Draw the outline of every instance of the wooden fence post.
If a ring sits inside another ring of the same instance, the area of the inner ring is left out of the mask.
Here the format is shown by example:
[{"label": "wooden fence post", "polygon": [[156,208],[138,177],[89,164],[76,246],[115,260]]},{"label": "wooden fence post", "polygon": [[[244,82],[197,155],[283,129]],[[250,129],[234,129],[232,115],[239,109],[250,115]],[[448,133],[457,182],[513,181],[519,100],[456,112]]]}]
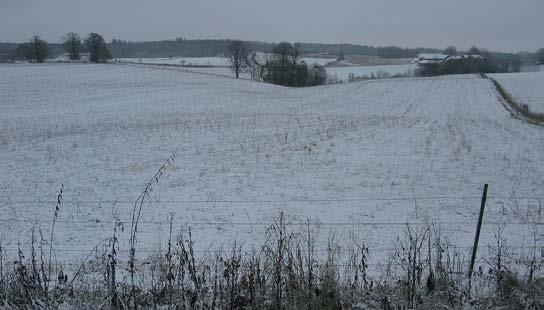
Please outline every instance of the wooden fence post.
[{"label": "wooden fence post", "polygon": [[473,246],[469,272],[468,277],[468,295],[470,295],[471,287],[471,280],[473,272],[476,257],[479,240],[482,223],[487,196],[488,184],[485,184],[481,201],[480,211],[478,221],[476,233]]}]

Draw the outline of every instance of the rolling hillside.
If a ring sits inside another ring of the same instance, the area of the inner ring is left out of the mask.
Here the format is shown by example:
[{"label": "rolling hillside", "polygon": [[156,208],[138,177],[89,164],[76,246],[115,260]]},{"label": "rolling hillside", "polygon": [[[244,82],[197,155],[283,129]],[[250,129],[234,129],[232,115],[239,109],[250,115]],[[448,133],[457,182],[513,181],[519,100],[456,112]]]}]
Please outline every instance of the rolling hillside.
[{"label": "rolling hillside", "polygon": [[[0,67],[0,159],[2,174],[0,178],[0,231],[5,249],[14,255],[19,241],[25,248],[33,225],[38,224],[46,234],[50,227],[57,193],[63,183],[64,201],[60,208],[55,248],[66,261],[80,258],[99,241],[111,235],[115,218],[129,223],[134,202],[148,180],[168,157],[175,153],[176,159],[153,189],[152,200],[143,209],[139,244],[149,251],[159,248],[168,230],[167,219],[173,211],[176,229],[191,228],[198,247],[206,248],[239,240],[245,248],[261,240],[265,227],[282,211],[294,225],[310,220],[321,228],[320,239],[327,240],[334,233],[341,242],[350,242],[350,231],[367,239],[371,247],[388,249],[405,222],[417,223],[434,222],[460,247],[471,247],[483,183],[491,184],[481,245],[491,244],[497,227],[504,227],[509,241],[519,245],[531,244],[532,225],[520,224],[541,220],[539,212],[544,194],[544,129],[513,118],[505,111],[491,82],[473,75],[382,80],[299,89],[292,89],[248,81],[180,71],[176,69],[128,65],[8,65]],[[128,232],[120,236],[121,248],[127,248]]]}]

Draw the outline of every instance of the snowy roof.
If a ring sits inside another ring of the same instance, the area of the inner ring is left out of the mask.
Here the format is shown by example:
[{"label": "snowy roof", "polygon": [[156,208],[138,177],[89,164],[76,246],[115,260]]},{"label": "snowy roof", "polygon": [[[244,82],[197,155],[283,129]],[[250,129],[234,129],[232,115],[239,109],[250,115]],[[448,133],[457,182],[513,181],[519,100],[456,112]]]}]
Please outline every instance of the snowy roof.
[{"label": "snowy roof", "polygon": [[419,60],[440,60],[442,61],[448,58],[450,56],[445,54],[435,53],[437,54],[419,54],[418,57]]},{"label": "snowy roof", "polygon": [[445,60],[434,60],[422,59],[424,60],[419,60],[418,63],[421,64],[439,64],[443,62]]},{"label": "snowy roof", "polygon": [[480,55],[457,55],[455,56],[451,56],[449,59],[457,60],[471,58],[478,59],[482,59],[484,58]]},{"label": "snowy roof", "polygon": [[478,59],[482,59],[484,58],[480,55],[458,55],[452,56],[444,54],[440,54],[439,53],[435,54],[419,54],[417,58],[414,60],[420,65],[439,64],[452,60],[459,60],[471,58]]}]

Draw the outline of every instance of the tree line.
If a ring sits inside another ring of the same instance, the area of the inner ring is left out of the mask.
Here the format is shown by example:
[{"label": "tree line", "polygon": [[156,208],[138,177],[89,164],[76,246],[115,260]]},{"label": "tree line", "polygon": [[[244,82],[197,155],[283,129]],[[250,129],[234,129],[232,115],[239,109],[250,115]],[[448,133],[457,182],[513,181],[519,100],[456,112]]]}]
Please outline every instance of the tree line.
[{"label": "tree line", "polygon": [[282,42],[273,46],[269,52],[259,59],[256,52],[250,53],[251,49],[244,41],[232,41],[227,48],[227,56],[230,61],[232,69],[237,79],[243,69],[250,70],[252,79],[279,85],[293,87],[298,87],[313,86],[325,84],[326,80],[326,72],[323,66],[307,64],[301,60],[301,49],[299,44],[292,44],[288,42]]},{"label": "tree line", "polygon": [[[88,61],[96,63],[104,62],[112,58],[107,44],[103,37],[97,33],[89,33],[85,38],[81,38],[77,33],[67,33],[62,39],[61,48],[67,53],[70,60],[75,61],[81,60],[83,53],[88,54]],[[55,46],[48,43],[35,34],[28,42],[17,45],[13,54],[15,59],[25,59],[31,62],[38,63],[43,63],[50,54],[50,46]]]},{"label": "tree line", "polygon": [[[107,44],[113,58],[159,58],[182,57],[204,57],[223,56],[231,41],[226,39],[214,40],[209,39],[193,40],[181,38],[171,40],[136,42],[114,39]],[[376,47],[367,45],[345,44],[331,44],[309,43],[298,42],[297,45],[301,54],[351,55],[374,56],[382,58],[412,58],[421,53],[439,52],[439,49],[425,48],[404,48],[393,46]],[[257,41],[243,41],[252,51],[263,52],[269,52],[276,44]],[[50,51],[52,56],[59,56],[63,51],[60,44],[50,43]],[[4,50],[0,45],[0,53],[8,50],[12,52],[14,43],[13,45],[6,45]]]},{"label": "tree line", "polygon": [[[142,42],[133,42],[115,39],[106,44],[112,58],[138,58],[181,57],[201,57],[224,56],[232,40],[192,40],[179,38],[174,40],[169,40]],[[340,59],[345,55],[374,56],[381,58],[414,58],[421,53],[440,53],[444,50],[429,48],[403,48],[395,46],[376,46],[348,44],[295,43],[301,54],[317,54],[336,55]],[[13,59],[26,59],[25,53],[17,50],[17,44],[0,42],[0,58]],[[276,44],[256,41],[244,41],[250,50],[258,52],[270,52]],[[503,67],[506,61],[515,66],[515,57],[521,54],[491,53]],[[48,43],[48,54],[52,57],[57,57],[66,51],[62,43]],[[527,53],[530,61],[539,61],[540,64],[544,64],[544,48],[535,53]]]},{"label": "tree line", "polygon": [[[108,44],[114,58],[160,58],[183,57],[209,57],[224,56],[229,47],[231,40],[190,40],[182,38],[178,38],[174,40],[169,40],[142,42],[133,42],[114,39]],[[243,42],[253,51],[264,52],[269,50],[271,44],[262,42],[250,41]]]},{"label": "tree line", "polygon": [[[113,58],[158,58],[181,57],[207,57],[223,55],[225,50],[227,50],[231,40],[190,40],[182,38],[172,40],[168,40],[144,42],[133,42],[114,39],[109,46],[112,52]],[[364,45],[346,44],[328,44],[306,43],[298,42],[297,45],[301,54],[355,55],[376,56],[382,58],[412,58],[416,56],[420,53],[429,52],[438,52],[441,50],[428,48],[404,48],[392,46],[378,47]],[[256,41],[243,41],[251,50],[259,52],[267,52],[273,49],[276,44]]]}]

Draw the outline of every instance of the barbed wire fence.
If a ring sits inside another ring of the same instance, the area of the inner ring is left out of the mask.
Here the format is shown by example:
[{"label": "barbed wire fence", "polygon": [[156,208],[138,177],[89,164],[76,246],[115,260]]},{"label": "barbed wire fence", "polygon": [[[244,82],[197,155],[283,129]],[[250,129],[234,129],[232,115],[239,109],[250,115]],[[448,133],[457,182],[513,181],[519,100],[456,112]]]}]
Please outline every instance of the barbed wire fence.
[{"label": "barbed wire fence", "polygon": [[[349,198],[275,199],[250,200],[246,199],[170,199],[149,201],[154,206],[177,205],[189,206],[194,205],[220,205],[226,207],[230,205],[295,205],[299,208],[319,208],[318,204],[340,203],[349,208],[361,208],[355,204],[361,202],[405,202],[417,205],[418,201],[427,202],[466,200],[476,203],[482,197],[466,195],[457,196],[409,196],[401,197]],[[327,227],[351,227],[356,229],[362,227],[374,228],[379,227],[394,227],[436,225],[444,227],[461,225],[476,229],[477,220],[454,220],[433,219],[424,221],[419,220],[409,221],[319,221],[295,221],[287,222],[285,226],[296,227],[314,226]],[[544,226],[541,209],[543,197],[537,196],[523,197],[501,196],[489,196],[486,200],[493,201],[534,201],[539,206],[538,210],[534,210],[537,215],[535,219],[518,220],[494,218],[484,219],[483,226],[490,225],[512,226],[516,227],[525,226],[537,227],[538,233],[538,244],[534,246],[510,246],[511,249],[519,250],[524,249],[540,249],[541,257],[544,261]],[[274,221],[200,221],[175,219],[174,226],[197,227],[205,226],[228,227],[248,227],[260,229],[274,225]],[[99,223],[104,225],[131,224],[131,219],[96,218],[92,219],[61,219],[55,221],[60,224],[83,225],[95,225]],[[126,199],[110,200],[87,200],[70,200],[62,201],[64,205],[87,205],[104,204],[131,205],[135,202]],[[51,220],[35,218],[10,216],[4,213],[4,217],[0,215],[0,223],[7,224],[20,224],[25,223],[36,224],[50,224]],[[42,200],[5,200],[0,202],[0,206],[16,206],[33,207],[37,205],[54,205],[56,201]],[[67,248],[56,247],[54,252],[63,253],[88,253],[92,249],[75,247]],[[149,226],[150,231],[160,226],[170,224],[165,220],[141,220],[140,225]],[[376,252],[394,252],[395,248],[378,247],[371,249]],[[141,249],[137,252],[149,254],[160,254],[161,250],[147,249]],[[11,252],[18,252],[21,248],[4,246],[2,251]],[[469,251],[472,246],[453,246],[455,249]],[[218,251],[210,250],[194,251],[203,254],[218,253]],[[316,252],[325,252],[327,249],[316,249]],[[128,249],[119,249],[118,252],[128,252]],[[340,249],[340,253],[349,251]]]}]

